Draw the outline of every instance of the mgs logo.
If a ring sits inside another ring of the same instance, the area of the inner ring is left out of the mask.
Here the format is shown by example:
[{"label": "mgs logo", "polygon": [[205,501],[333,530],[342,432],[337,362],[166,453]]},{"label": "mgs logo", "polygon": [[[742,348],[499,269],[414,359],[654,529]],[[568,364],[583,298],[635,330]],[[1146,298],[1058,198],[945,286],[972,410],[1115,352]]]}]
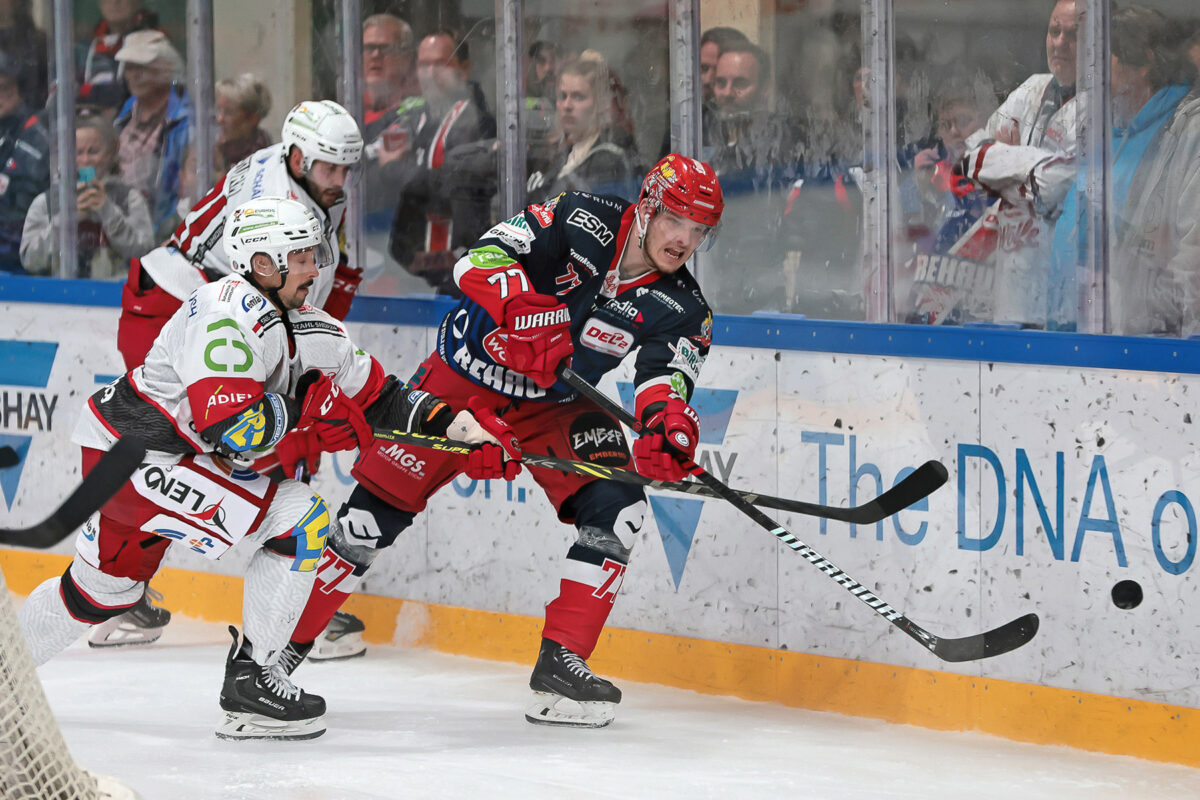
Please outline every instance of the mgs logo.
[{"label": "mgs logo", "polygon": [[381,452],[391,459],[404,471],[418,478],[425,478],[424,468],[426,464],[425,460],[414,456],[403,447],[393,444]]}]

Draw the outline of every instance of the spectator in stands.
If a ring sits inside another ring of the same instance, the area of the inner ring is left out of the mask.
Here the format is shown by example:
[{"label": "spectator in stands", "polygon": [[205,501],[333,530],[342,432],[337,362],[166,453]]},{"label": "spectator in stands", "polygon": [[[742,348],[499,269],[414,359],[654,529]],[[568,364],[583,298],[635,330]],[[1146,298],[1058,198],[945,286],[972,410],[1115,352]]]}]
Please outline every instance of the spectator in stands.
[{"label": "spectator in stands", "polygon": [[727,27],[712,27],[701,34],[699,59],[702,94],[702,101],[706,109],[715,108],[715,95],[714,84],[718,60],[729,45],[736,43],[740,44],[750,42],[745,34],[735,28]]},{"label": "spectator in stands", "polygon": [[144,8],[140,0],[98,0],[101,19],[94,29],[86,50],[77,55],[76,61],[79,77],[78,104],[104,109],[111,120],[124,105],[129,95],[125,80],[123,67],[117,57],[127,35],[135,31],[152,30],[159,28],[158,15]]},{"label": "spectator in stands", "polygon": [[633,137],[613,122],[613,75],[598,52],[588,50],[562,67],[559,73],[556,112],[562,143],[545,172],[533,172],[528,179],[528,202],[543,202],[565,191],[586,191],[599,194],[612,194],[632,202],[637,198],[639,180],[644,171],[639,164]]},{"label": "spectator in stands", "polygon": [[486,109],[482,92],[477,84],[469,80],[469,57],[466,41],[460,41],[454,31],[440,29],[422,39],[417,49],[417,73],[422,95],[403,104],[394,118],[405,135],[395,150],[380,150],[378,172],[387,184],[393,186],[398,198],[388,247],[394,259],[440,293],[459,294],[451,276],[456,260],[490,223],[491,188],[463,192],[462,181],[453,181],[448,174],[459,166],[446,157],[451,148],[495,137],[495,121]]},{"label": "spectator in stands", "polygon": [[[700,41],[700,59],[702,102],[702,139],[703,157],[705,161],[710,160],[713,141],[712,131],[717,121],[717,112],[713,86],[719,57],[727,45],[735,43],[748,43],[748,39],[741,31],[728,27],[714,27],[703,32]],[[670,127],[664,133],[659,154],[664,155],[672,151],[672,144],[670,140]]]},{"label": "spectator in stands", "polygon": [[525,92],[527,173],[547,170],[557,148],[556,99],[559,70],[562,62],[560,49],[554,42],[539,40],[530,45],[526,70]]},{"label": "spectator in stands", "polygon": [[155,228],[155,242],[161,242],[171,235],[170,223],[179,197],[180,174],[189,140],[190,101],[175,81],[183,72],[182,58],[161,31],[143,30],[127,34],[123,47],[116,54],[117,61],[122,65],[131,96],[115,120],[119,136],[118,163],[122,179],[141,192],[149,204]]},{"label": "spectator in stands", "polygon": [[[1112,234],[1108,281],[1108,317],[1113,334],[1185,336],[1200,332],[1200,92],[1188,83],[1193,73],[1175,42],[1176,24],[1156,10],[1132,5],[1115,12],[1112,18],[1112,111],[1113,115]],[[1057,304],[1051,308],[1064,328],[1072,328],[1077,301],[1076,264],[1086,264],[1086,218],[1082,175],[1068,193],[1053,236],[1053,259]]]},{"label": "spectator in stands", "polygon": [[23,273],[19,250],[26,213],[37,195],[47,190],[49,183],[49,140],[44,123],[23,104],[19,87],[19,71],[5,53],[0,52],[0,271]]},{"label": "spectator in stands", "polygon": [[1193,67],[1193,74],[1200,74],[1200,27],[1196,27],[1198,28],[1185,40],[1183,48],[1184,54]]},{"label": "spectator in stands", "polygon": [[967,176],[1000,199],[995,210],[998,220],[998,245],[990,257],[995,267],[993,319],[1040,329],[1046,322],[1049,246],[1061,201],[1074,178],[1074,166],[1069,166],[1076,152],[1076,61],[1077,5],[1075,0],[1059,0],[1052,8],[1045,41],[1049,73],[1034,74],[1012,92],[980,130],[967,138],[968,152],[964,163]]},{"label": "spectator in stands", "polygon": [[216,119],[219,131],[217,148],[221,161],[221,169],[226,170],[258,150],[272,144],[272,137],[259,125],[271,109],[271,95],[265,84],[251,73],[244,73],[235,78],[221,80],[215,86],[215,99]]},{"label": "spectator in stands", "polygon": [[784,260],[783,243],[778,233],[787,191],[802,173],[798,157],[798,143],[803,140],[801,124],[788,116],[771,110],[771,63],[768,54],[755,44],[734,42],[727,45],[719,58],[713,84],[717,115],[710,163],[720,178],[726,204],[721,233],[716,245],[719,260],[729,268],[715,271],[727,285],[713,294],[718,298],[717,311],[741,313],[764,308],[778,308],[783,299],[779,290],[779,268]]},{"label": "spectator in stands", "polygon": [[538,40],[529,47],[525,89],[527,97],[543,97],[553,101],[556,94],[557,79],[562,56],[559,46],[550,41]]},{"label": "spectator in stands", "polygon": [[18,74],[18,82],[23,104],[32,111],[44,108],[47,98],[48,76],[47,60],[48,44],[45,32],[36,27],[31,12],[32,0],[0,0],[0,49],[7,54]]},{"label": "spectator in stands", "polygon": [[362,33],[364,92],[364,171],[365,175],[364,231],[370,243],[379,240],[378,250],[385,247],[398,199],[396,187],[387,179],[393,168],[385,170],[379,168],[400,158],[406,153],[409,133],[400,118],[400,112],[407,104],[420,102],[420,87],[417,81],[414,59],[414,35],[406,20],[383,12],[364,19]]},{"label": "spectator in stands", "polygon": [[[77,265],[70,277],[101,279],[125,279],[128,269],[129,259],[142,256],[154,246],[153,229],[147,205],[141,194],[123,182],[116,174],[117,135],[111,124],[101,116],[94,115],[78,119],[75,130],[76,143],[78,232],[77,239]],[[52,212],[48,193],[44,192],[35,198],[26,216],[20,248],[21,261],[27,271],[36,274],[59,274],[57,214]]]},{"label": "spectator in stands", "polygon": [[367,17],[363,22],[362,46],[364,92],[364,141],[368,143],[377,140],[384,127],[381,122],[387,123],[403,101],[421,94],[414,63],[414,37],[412,29],[406,21],[392,14],[382,13]]},{"label": "spectator in stands", "polygon": [[997,103],[989,81],[969,82],[952,79],[939,89],[933,100],[937,137],[932,147],[916,152],[912,169],[902,180],[912,191],[901,191],[916,207],[908,222],[908,235],[916,253],[898,269],[894,296],[906,299],[897,310],[900,321],[919,324],[959,324],[970,321],[990,321],[993,265],[985,260],[977,260],[970,244],[989,205],[986,193],[953,171],[966,151],[966,137],[982,127]]}]

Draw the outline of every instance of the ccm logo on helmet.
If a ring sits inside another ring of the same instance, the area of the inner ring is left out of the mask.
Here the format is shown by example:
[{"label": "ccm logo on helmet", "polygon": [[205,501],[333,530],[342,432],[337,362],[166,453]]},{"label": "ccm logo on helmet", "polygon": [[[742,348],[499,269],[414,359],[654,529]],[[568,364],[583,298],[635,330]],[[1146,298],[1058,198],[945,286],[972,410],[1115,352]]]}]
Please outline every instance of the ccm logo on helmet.
[{"label": "ccm logo on helmet", "polygon": [[633,344],[633,339],[630,333],[600,320],[589,320],[585,325],[580,341],[583,346],[596,351],[612,355],[622,356],[629,352]]}]

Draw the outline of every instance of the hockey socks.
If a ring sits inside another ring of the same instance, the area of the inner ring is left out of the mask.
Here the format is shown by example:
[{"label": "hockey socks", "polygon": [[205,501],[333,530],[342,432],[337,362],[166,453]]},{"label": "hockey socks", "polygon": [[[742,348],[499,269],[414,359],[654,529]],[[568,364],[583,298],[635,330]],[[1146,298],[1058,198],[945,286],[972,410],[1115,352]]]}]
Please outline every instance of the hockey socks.
[{"label": "hockey socks", "polygon": [[626,563],[591,548],[573,545],[568,554],[565,577],[560,580],[560,595],[547,606],[543,637],[559,643],[584,659],[590,657],[613,605],[625,573]]},{"label": "hockey socks", "polygon": [[308,601],[291,636],[293,642],[304,644],[312,644],[327,626],[337,611],[349,596],[349,593],[326,588],[319,578],[313,588]]}]

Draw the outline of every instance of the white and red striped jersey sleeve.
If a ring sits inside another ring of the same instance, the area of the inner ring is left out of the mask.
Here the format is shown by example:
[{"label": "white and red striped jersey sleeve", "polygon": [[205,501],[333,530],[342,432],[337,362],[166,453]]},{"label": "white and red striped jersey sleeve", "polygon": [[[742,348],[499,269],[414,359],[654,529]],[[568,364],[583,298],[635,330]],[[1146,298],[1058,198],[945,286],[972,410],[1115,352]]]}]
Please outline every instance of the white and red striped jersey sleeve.
[{"label": "white and red striped jersey sleeve", "polygon": [[179,250],[192,264],[201,269],[208,268],[222,274],[228,274],[230,270],[224,251],[222,238],[225,220],[229,210],[229,200],[226,189],[229,181],[237,170],[248,165],[243,161],[227,175],[221,178],[213,188],[197,202],[177,228],[169,244]]}]

